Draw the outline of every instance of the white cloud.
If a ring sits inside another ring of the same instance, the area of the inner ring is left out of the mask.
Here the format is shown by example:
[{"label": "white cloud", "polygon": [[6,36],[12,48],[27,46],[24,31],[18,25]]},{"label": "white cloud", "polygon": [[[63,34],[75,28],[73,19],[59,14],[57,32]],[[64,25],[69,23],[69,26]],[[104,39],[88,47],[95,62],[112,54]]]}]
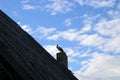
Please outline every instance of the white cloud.
[{"label": "white cloud", "polygon": [[77,41],[81,42],[79,43],[85,46],[97,47],[95,48],[99,49],[104,52],[113,52],[115,55],[116,53],[119,54],[120,50],[120,45],[117,44],[120,44],[119,42],[120,38],[120,26],[119,28],[120,24],[120,19],[104,20],[103,19],[100,21],[93,27],[94,31],[96,31],[96,33],[92,34],[88,34],[90,35],[86,34],[80,35],[77,39]]},{"label": "white cloud", "polygon": [[56,53],[58,53],[59,52],[56,47],[56,45],[45,45],[44,47],[55,59],[56,57]]},{"label": "white cloud", "polygon": [[120,10],[110,10],[109,12],[108,10],[108,15],[112,18],[116,18],[114,19],[118,18],[119,20],[120,16],[119,13],[120,15]]},{"label": "white cloud", "polygon": [[57,30],[53,27],[51,27],[39,26],[36,30],[36,32],[40,34],[41,35],[47,36]]},{"label": "white cloud", "polygon": [[86,51],[79,53],[79,54],[81,58],[84,57],[90,57],[92,54],[89,53],[92,51],[89,47]]},{"label": "white cloud", "polygon": [[30,2],[30,0],[21,0],[21,3],[26,3]]},{"label": "white cloud", "polygon": [[100,17],[100,14],[94,15],[96,16],[91,16],[87,14],[85,14],[82,16],[83,20],[83,28],[81,29],[81,33],[83,33],[88,32],[92,30],[92,24],[95,22],[93,21],[97,21],[95,20]]},{"label": "white cloud", "polygon": [[99,16],[98,15],[96,16],[91,16],[87,14],[85,14],[82,16],[84,25],[86,25],[87,23],[87,25],[92,23],[94,19],[95,19]]},{"label": "white cloud", "polygon": [[55,34],[51,36],[48,36],[47,39],[49,40],[57,40],[60,36],[62,34]]},{"label": "white cloud", "polygon": [[115,2],[115,0],[74,0],[77,2],[82,6],[82,5],[86,5],[91,6],[95,8],[107,7],[111,7],[114,6]]},{"label": "white cloud", "polygon": [[27,4],[25,4],[22,6],[23,10],[35,10],[37,8],[35,6]]},{"label": "white cloud", "polygon": [[51,14],[52,15],[56,15],[58,13],[65,13],[71,10],[73,6],[73,3],[72,3],[67,0],[50,0],[51,4],[47,4],[45,7]]},{"label": "white cloud", "polygon": [[80,18],[83,18],[83,21],[84,25],[91,25],[94,21],[100,17],[102,16],[99,14],[95,15],[91,15],[85,14]]},{"label": "white cloud", "polygon": [[95,33],[93,34],[81,34],[75,39],[78,43],[79,41],[79,44],[87,47],[94,47],[99,48],[99,46],[103,45],[104,41],[104,38]]},{"label": "white cloud", "polygon": [[47,39],[50,40],[56,40],[60,38],[66,39],[70,41],[71,41],[75,40],[78,35],[79,35],[79,31],[78,31],[74,29],[69,29],[66,31],[60,32],[60,31],[55,34],[51,36],[48,36]]},{"label": "white cloud", "polygon": [[74,51],[70,48],[65,48],[65,50],[68,56],[70,56],[74,54]]},{"label": "white cloud", "polygon": [[46,37],[55,32],[56,32],[56,28],[52,27],[38,26],[36,29],[32,28],[28,25],[21,25],[21,22],[18,22],[18,23],[24,31],[25,31],[34,37],[38,38],[39,39],[44,38],[42,37]]},{"label": "white cloud", "polygon": [[96,24],[94,29],[99,33],[102,35],[107,36],[113,37],[118,36],[120,36],[120,19],[112,19],[114,20],[105,21],[107,20],[102,20],[97,24]]},{"label": "white cloud", "polygon": [[88,35],[89,34],[83,34],[79,35],[76,39],[76,41],[80,42],[84,40]]},{"label": "white cloud", "polygon": [[68,57],[68,62],[73,63],[78,63],[80,62],[76,59],[71,57]]},{"label": "white cloud", "polygon": [[72,24],[72,23],[71,19],[66,19],[64,23],[65,23],[65,26],[71,26]]},{"label": "white cloud", "polygon": [[13,11],[13,15],[17,17],[20,17],[20,15],[17,11]]},{"label": "white cloud", "polygon": [[41,1],[37,0],[21,0],[21,6],[23,7],[20,7],[24,10],[42,10],[43,9],[40,2],[44,2],[40,0]]},{"label": "white cloud", "polygon": [[80,70],[76,71],[75,75],[80,79],[78,80],[119,80],[120,76],[120,69],[119,65],[120,67],[120,61],[119,63],[120,59],[120,56],[114,56],[105,54],[95,53],[93,54],[93,58],[89,59],[90,60],[84,61],[82,63],[82,68]]},{"label": "white cloud", "polygon": [[61,37],[65,38],[63,39],[68,39],[70,41],[75,40],[73,39],[77,39],[76,38],[79,34],[79,32],[74,29],[70,29],[66,31],[61,33]]},{"label": "white cloud", "polygon": [[102,44],[103,42],[103,38],[101,37],[97,34],[91,34],[93,35],[88,35],[79,43],[86,46],[98,46]]},{"label": "white cloud", "polygon": [[80,57],[81,56],[79,51],[76,50],[74,46],[73,48],[64,48],[65,53],[66,51],[67,56],[72,57],[70,58]]},{"label": "white cloud", "polygon": [[80,32],[83,33],[87,32],[91,30],[91,25],[87,24],[89,25],[86,25],[82,28]]},{"label": "white cloud", "polygon": [[[32,35],[34,32],[32,28],[30,27],[28,26],[30,25],[22,25],[21,28],[28,33]],[[19,22],[19,24],[20,24],[20,23]]]},{"label": "white cloud", "polygon": [[113,54],[119,53],[118,54],[120,53],[120,44],[119,46],[120,42],[120,34],[118,37],[112,38],[106,41],[106,43],[99,48],[106,52],[113,52]]}]

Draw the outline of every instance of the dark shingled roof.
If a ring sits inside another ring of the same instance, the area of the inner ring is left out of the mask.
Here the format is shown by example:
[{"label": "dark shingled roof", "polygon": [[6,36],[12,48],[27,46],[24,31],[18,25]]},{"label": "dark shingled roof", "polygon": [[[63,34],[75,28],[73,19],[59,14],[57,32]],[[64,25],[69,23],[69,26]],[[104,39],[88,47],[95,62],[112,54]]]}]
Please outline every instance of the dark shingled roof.
[{"label": "dark shingled roof", "polygon": [[72,72],[65,67],[59,64],[43,47],[39,44],[27,33],[21,29],[17,23],[16,23],[11,19],[4,13],[0,10],[0,80],[78,80],[72,73]]}]

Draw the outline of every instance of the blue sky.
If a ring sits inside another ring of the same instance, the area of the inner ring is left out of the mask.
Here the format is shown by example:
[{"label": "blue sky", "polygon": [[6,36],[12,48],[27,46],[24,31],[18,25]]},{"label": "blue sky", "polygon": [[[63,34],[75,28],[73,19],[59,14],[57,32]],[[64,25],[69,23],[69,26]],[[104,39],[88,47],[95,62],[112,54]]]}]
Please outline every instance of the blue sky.
[{"label": "blue sky", "polygon": [[1,0],[0,3],[0,9],[2,10],[16,22],[27,32],[37,40],[54,58],[58,51],[56,48],[56,44],[59,44],[64,49],[68,56],[69,62],[69,69],[73,71],[74,75],[80,80],[119,80],[120,78],[120,44],[120,0],[15,0],[17,1],[11,0],[12,1],[5,0]]}]

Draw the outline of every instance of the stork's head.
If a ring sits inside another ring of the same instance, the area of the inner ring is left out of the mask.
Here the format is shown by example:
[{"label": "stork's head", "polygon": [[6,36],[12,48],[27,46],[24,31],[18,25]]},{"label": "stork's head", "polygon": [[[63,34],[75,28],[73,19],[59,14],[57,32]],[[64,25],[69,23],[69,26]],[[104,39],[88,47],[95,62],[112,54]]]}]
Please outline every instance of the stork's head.
[{"label": "stork's head", "polygon": [[56,47],[58,48],[58,46],[59,48],[58,43]]}]

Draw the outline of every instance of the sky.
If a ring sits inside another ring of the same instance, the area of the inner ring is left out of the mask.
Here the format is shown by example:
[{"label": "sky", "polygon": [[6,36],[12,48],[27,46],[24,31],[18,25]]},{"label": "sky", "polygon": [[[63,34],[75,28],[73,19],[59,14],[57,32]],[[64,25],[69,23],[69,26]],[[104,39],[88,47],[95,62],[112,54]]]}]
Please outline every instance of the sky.
[{"label": "sky", "polygon": [[68,56],[69,68],[79,80],[119,80],[120,78],[120,25],[120,0],[9,0],[11,1],[5,0],[1,0],[0,3],[0,9],[3,11],[16,22],[20,25],[20,27],[31,35],[38,42],[55,58],[56,58],[56,54],[58,51],[56,48],[56,44],[58,44],[63,48],[67,55]]}]

